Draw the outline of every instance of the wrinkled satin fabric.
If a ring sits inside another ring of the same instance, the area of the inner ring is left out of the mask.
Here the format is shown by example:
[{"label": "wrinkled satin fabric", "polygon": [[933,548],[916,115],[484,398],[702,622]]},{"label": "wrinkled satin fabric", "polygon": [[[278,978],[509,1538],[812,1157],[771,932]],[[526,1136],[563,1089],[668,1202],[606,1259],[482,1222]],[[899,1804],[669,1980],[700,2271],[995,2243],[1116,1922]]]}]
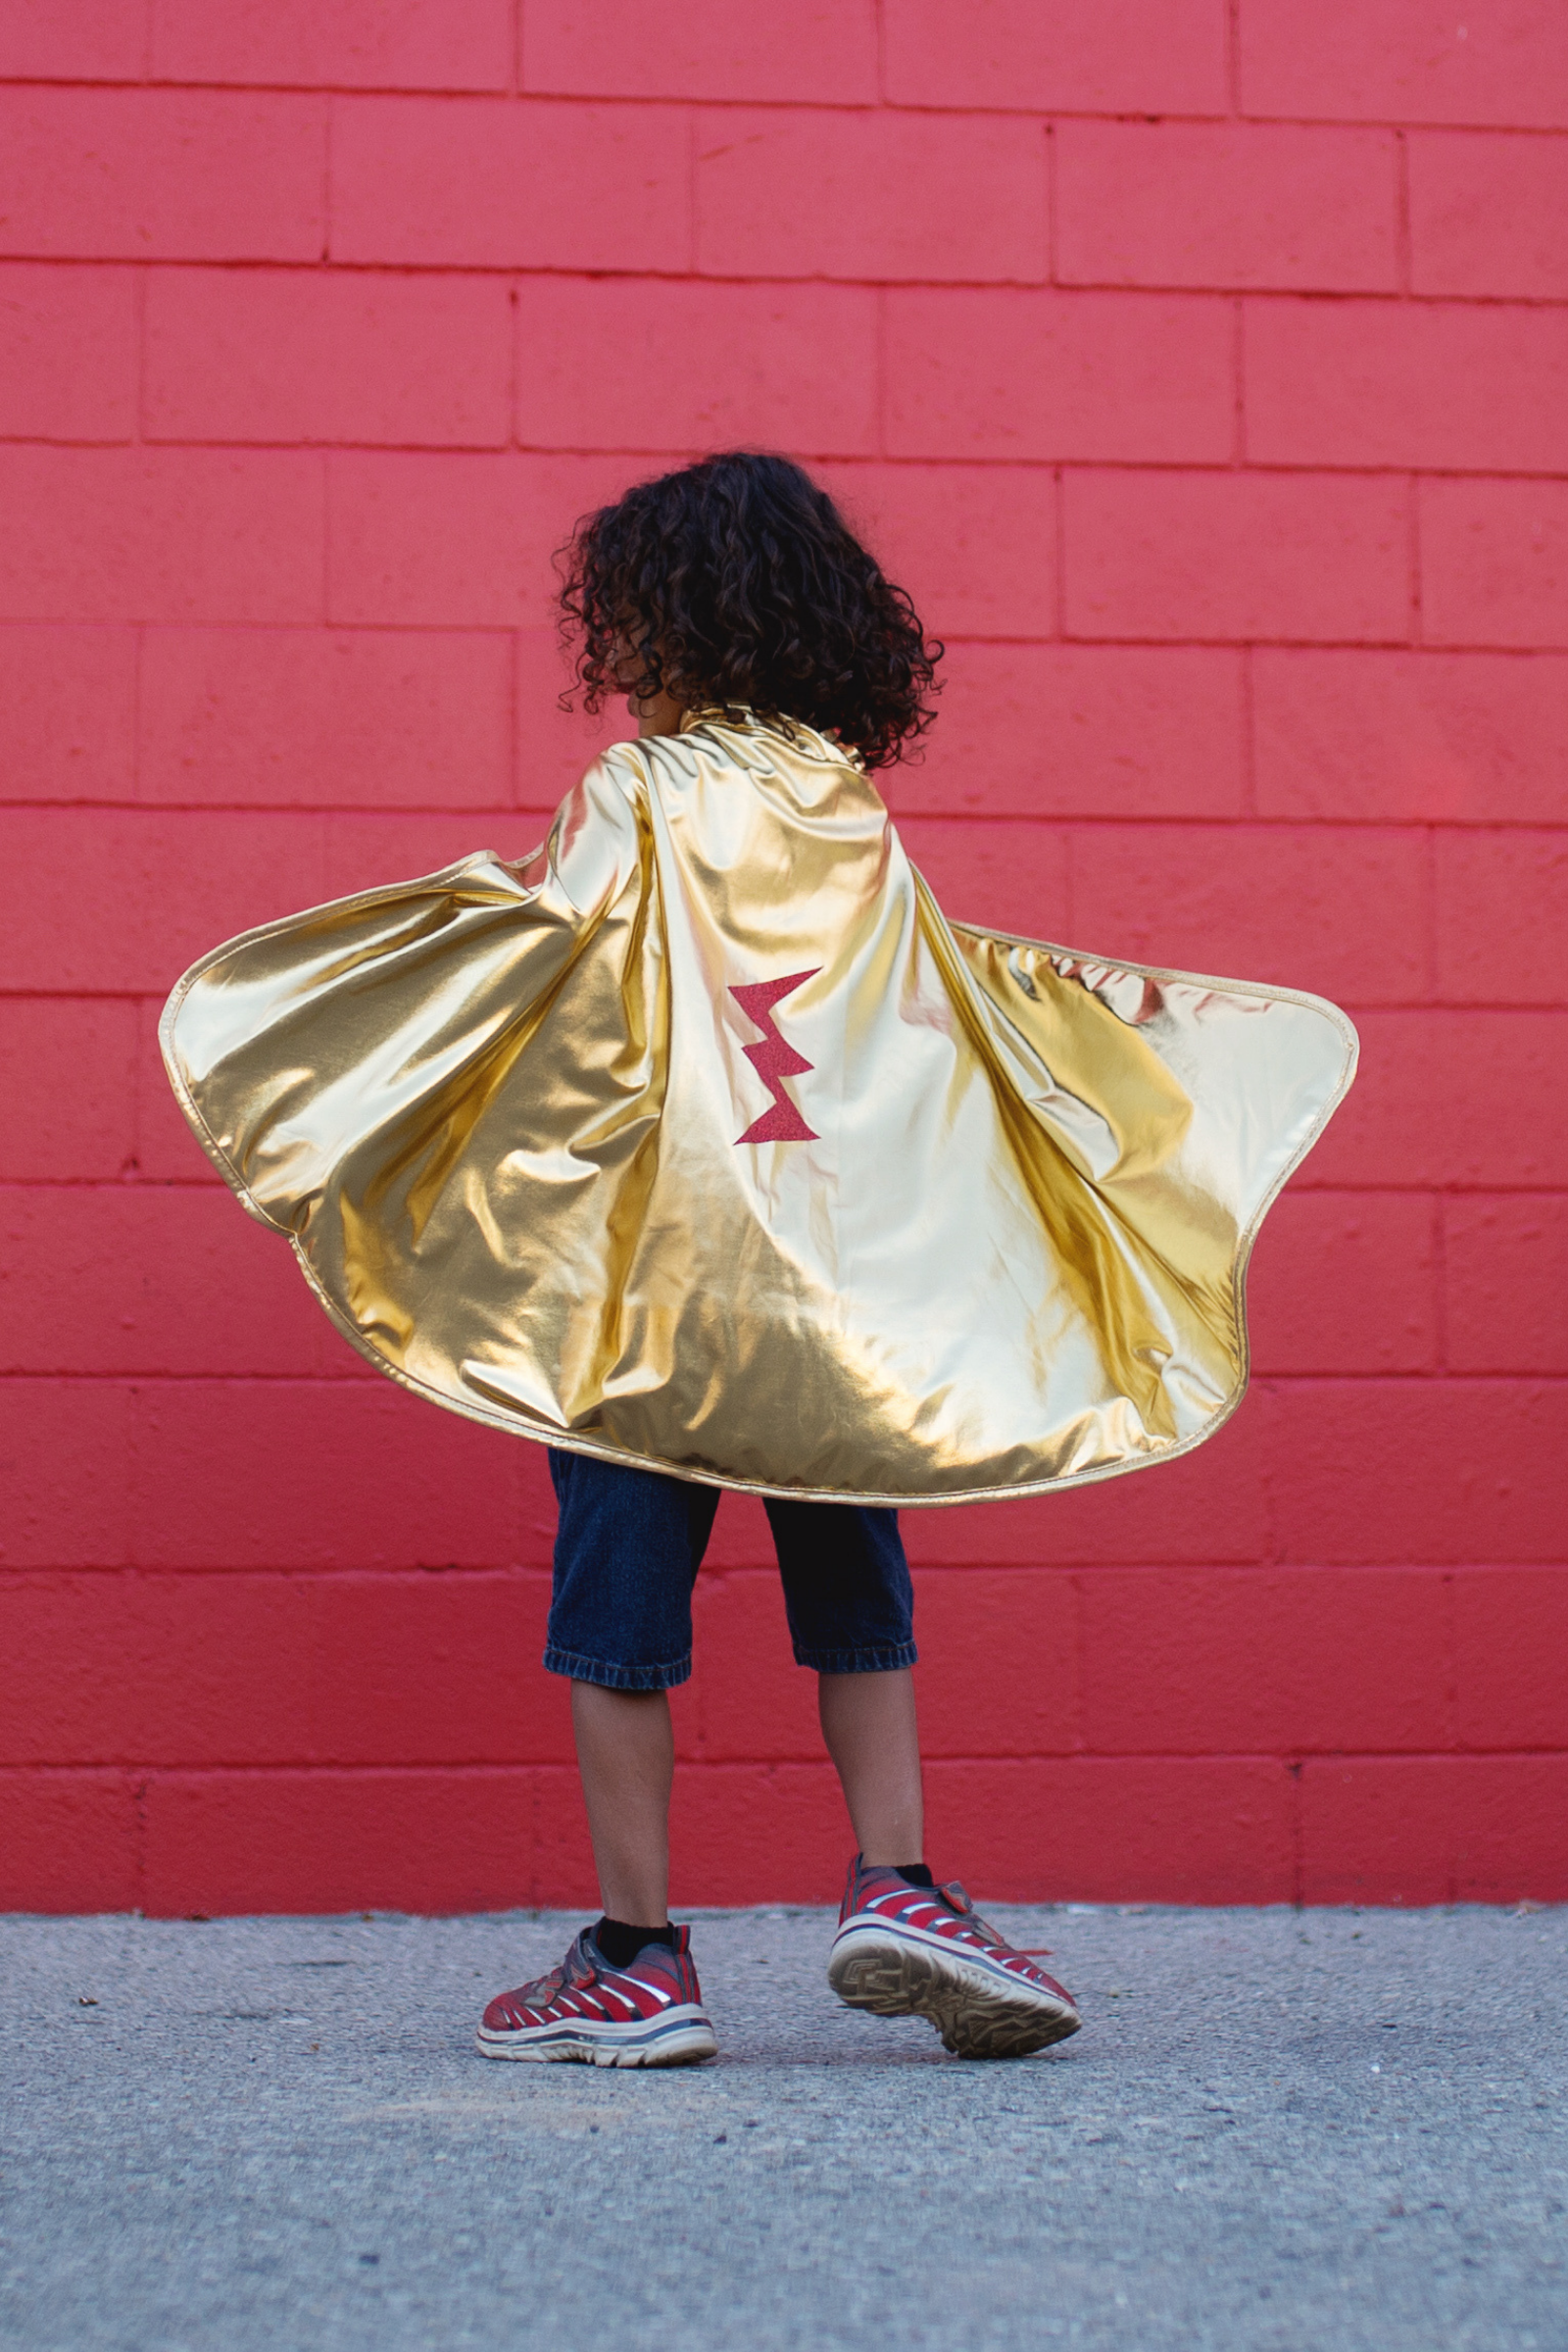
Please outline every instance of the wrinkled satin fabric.
[{"label": "wrinkled satin fabric", "polygon": [[199,1139],[248,1210],[284,1234],[338,1329],[377,1367],[437,1403],[541,1442],[764,1493],[906,1505],[1020,1495],[1173,1458],[1220,1427],[1246,1387],[1245,1265],[1262,1215],[1351,1082],[1356,1034],[1334,1005],[1298,993],[1117,964],[944,919],[869,779],[831,738],[703,714],[672,736],[614,746],[565,800],[543,849],[517,864],[484,852],[437,874],[353,897],[246,934],[203,958],[173,991],[161,1029],[170,1079]]}]

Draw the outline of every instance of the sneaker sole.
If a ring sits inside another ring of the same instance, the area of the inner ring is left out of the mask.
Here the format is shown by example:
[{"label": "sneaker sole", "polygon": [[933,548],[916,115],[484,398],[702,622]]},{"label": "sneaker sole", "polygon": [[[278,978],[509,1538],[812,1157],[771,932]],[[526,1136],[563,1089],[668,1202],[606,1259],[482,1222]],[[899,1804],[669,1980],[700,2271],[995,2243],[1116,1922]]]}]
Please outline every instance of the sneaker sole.
[{"label": "sneaker sole", "polygon": [[934,2025],[948,2050],[966,2058],[1022,2057],[1072,2035],[1082,2023],[1076,2010],[1010,1981],[1000,1982],[992,1970],[965,1960],[951,1948],[892,1935],[879,1923],[875,1928],[843,1930],[829,1956],[829,1985],[847,2005],[886,2016],[919,2015]]},{"label": "sneaker sole", "polygon": [[480,2025],[475,2041],[481,2055],[494,2060],[545,2063],[589,2063],[603,2067],[659,2067],[700,2063],[717,2055],[717,2043],[710,2023],[701,2011],[688,2008],[665,2015],[633,2036],[622,2027],[580,2019],[512,2033],[491,2031]]}]

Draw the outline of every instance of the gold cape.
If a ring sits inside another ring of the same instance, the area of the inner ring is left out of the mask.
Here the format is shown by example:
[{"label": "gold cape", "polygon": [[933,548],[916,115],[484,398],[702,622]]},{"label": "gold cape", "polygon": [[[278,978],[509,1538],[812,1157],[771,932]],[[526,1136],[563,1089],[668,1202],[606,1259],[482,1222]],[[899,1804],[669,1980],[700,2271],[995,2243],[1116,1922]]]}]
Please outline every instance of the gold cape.
[{"label": "gold cape", "polygon": [[1221,1426],[1247,1385],[1244,1267],[1262,1215],[1351,1082],[1356,1033],[1337,1007],[1304,994],[1118,963],[944,919],[866,775],[834,740],[809,732],[700,714],[680,734],[612,747],[562,805],[545,847],[518,864],[482,852],[433,876],[376,889],[247,933],[200,960],[172,992],[160,1031],[172,1084],[202,1144],[249,1211],[284,1234],[336,1326],[377,1367],[434,1402],[537,1441],[750,1491],[906,1506],[1032,1494],[1175,1457]]}]

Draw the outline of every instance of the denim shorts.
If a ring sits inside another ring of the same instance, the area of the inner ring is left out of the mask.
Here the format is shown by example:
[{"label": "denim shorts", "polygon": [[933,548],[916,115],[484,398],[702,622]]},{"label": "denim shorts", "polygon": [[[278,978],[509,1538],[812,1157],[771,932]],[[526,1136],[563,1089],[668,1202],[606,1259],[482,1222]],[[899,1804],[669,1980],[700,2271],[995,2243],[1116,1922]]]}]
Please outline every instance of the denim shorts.
[{"label": "denim shorts", "polygon": [[[572,1679],[625,1690],[656,1690],[681,1685],[691,1674],[693,1587],[710,1535],[721,1490],[660,1473],[551,1448],[548,1455],[560,1509],[544,1667]],[[911,1584],[894,1510],[834,1503],[766,1499],[796,1660],[820,1672],[847,1673],[902,1669],[915,1663]]]}]

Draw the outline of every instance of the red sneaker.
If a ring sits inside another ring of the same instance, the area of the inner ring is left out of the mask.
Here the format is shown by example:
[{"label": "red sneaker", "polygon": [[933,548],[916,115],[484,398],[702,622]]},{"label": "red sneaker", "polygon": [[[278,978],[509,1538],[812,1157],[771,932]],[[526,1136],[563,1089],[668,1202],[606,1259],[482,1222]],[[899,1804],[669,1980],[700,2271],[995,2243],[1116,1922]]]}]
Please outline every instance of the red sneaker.
[{"label": "red sneaker", "polygon": [[591,2062],[600,2066],[662,2066],[697,2062],[716,2055],[717,2045],[689,1950],[689,1928],[682,1926],[673,1950],[660,1944],[647,1944],[626,1969],[612,1969],[584,1928],[561,1964],[545,1977],[498,1997],[487,2006],[476,2038],[481,2055],[502,2060]]},{"label": "red sneaker", "polygon": [[1070,1994],[1026,1955],[1005,1943],[977,1914],[962,1887],[955,1882],[929,1890],[911,1885],[891,1867],[867,1866],[859,1855],[853,1861],[827,1972],[832,1987],[847,2004],[887,2016],[921,2015],[932,2021],[948,2050],[969,2058],[1023,2056],[1074,2034],[1082,2022]]}]

